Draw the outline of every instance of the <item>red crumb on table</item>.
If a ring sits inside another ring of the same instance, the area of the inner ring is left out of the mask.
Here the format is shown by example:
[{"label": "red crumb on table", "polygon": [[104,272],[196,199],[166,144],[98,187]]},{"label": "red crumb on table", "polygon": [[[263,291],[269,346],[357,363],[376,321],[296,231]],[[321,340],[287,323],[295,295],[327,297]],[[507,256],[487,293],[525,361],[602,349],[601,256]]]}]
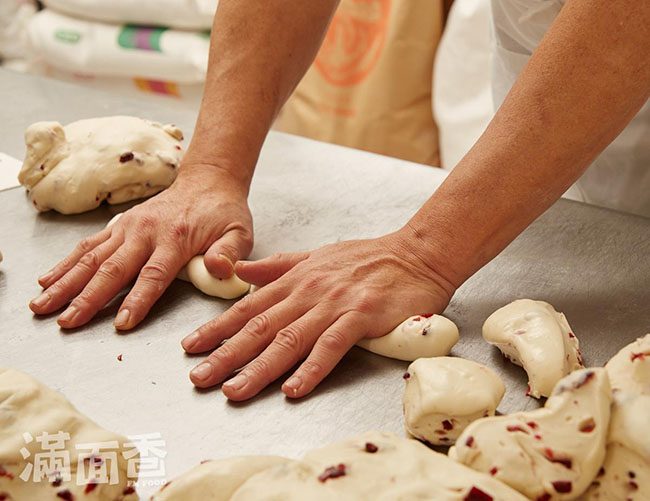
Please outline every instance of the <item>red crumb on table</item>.
[{"label": "red crumb on table", "polygon": [[123,491],[122,495],[123,494],[125,496],[130,495],[135,493],[135,488],[132,486],[127,486]]},{"label": "red crumb on table", "polygon": [[8,472],[1,464],[0,467],[0,477],[5,477],[11,480],[14,479],[14,474],[10,472]]},{"label": "red crumb on table", "polygon": [[406,380],[410,378],[411,376],[409,372],[405,372],[402,377]]},{"label": "red crumb on table", "polygon": [[74,501],[74,497],[72,493],[67,489],[60,491],[56,494],[57,497],[66,501]]},{"label": "red crumb on table", "polygon": [[117,356],[117,360],[119,361],[122,361],[123,360],[123,356],[124,355],[120,354]]},{"label": "red crumb on table", "polygon": [[92,481],[91,482],[87,484],[84,490],[84,494],[88,494],[96,489],[98,484],[96,482]]},{"label": "red crumb on table", "polygon": [[343,464],[339,464],[336,466],[332,466],[325,469],[324,472],[319,475],[318,480],[321,482],[325,482],[329,479],[337,478],[346,475],[346,466]]}]

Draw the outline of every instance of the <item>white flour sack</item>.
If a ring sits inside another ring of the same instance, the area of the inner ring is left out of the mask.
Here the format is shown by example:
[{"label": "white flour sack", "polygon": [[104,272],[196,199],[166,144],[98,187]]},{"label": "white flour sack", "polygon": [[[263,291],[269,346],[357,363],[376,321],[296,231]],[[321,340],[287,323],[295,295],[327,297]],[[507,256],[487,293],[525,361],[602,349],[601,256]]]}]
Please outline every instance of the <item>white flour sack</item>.
[{"label": "white flour sack", "polygon": [[66,72],[86,75],[139,78],[161,81],[171,81],[181,84],[195,84],[205,81],[209,48],[209,34],[205,32],[190,32],[170,29],[129,25],[114,25],[76,19],[45,9],[34,16],[29,24],[28,32],[33,64],[44,63]]},{"label": "white flour sack", "polygon": [[163,26],[175,28],[204,30],[211,27],[218,0],[89,0],[42,0],[46,6],[61,13],[92,20],[121,24],[125,23]]}]

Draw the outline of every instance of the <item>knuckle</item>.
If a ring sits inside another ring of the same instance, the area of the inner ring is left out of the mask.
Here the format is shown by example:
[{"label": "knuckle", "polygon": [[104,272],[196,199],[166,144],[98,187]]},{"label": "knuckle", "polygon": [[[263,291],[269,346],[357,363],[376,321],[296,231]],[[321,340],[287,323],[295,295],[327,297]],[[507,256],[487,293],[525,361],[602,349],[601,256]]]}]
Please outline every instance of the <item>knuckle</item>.
[{"label": "knuckle", "polygon": [[325,371],[324,367],[318,362],[313,360],[306,360],[303,364],[301,369],[303,373],[309,376],[314,377],[322,376]]},{"label": "knuckle", "polygon": [[99,256],[95,250],[91,250],[93,251],[88,252],[81,257],[78,264],[85,268],[89,270],[96,270],[101,265],[101,261]]},{"label": "knuckle", "polygon": [[[80,252],[87,253],[91,251],[95,246],[93,241],[90,237],[86,237],[79,242],[77,246],[77,250]],[[69,260],[67,257],[64,261]]]},{"label": "knuckle", "polygon": [[158,283],[165,281],[169,275],[169,271],[167,265],[160,262],[150,262],[145,265],[141,270],[140,275],[141,278],[147,281]]},{"label": "knuckle", "polygon": [[375,312],[376,300],[376,295],[368,291],[364,291],[359,294],[354,303],[353,310],[354,311],[364,314],[369,314]]},{"label": "knuckle", "polygon": [[188,236],[190,232],[190,226],[187,222],[183,221],[179,221],[172,224],[170,229],[172,236],[175,240],[185,240]]},{"label": "knuckle", "polygon": [[297,331],[292,328],[286,328],[279,331],[276,336],[275,341],[278,346],[289,352],[302,352],[303,337]]},{"label": "knuckle", "polygon": [[227,343],[225,343],[208,356],[208,360],[212,363],[217,367],[221,365],[225,366],[229,368],[236,368],[237,362],[237,354],[235,350]]},{"label": "knuckle", "polygon": [[306,278],[303,285],[303,288],[306,294],[312,293],[318,289],[323,283],[323,279],[318,276],[311,276],[313,277]]},{"label": "knuckle", "polygon": [[135,227],[138,233],[149,232],[156,229],[157,225],[156,219],[148,215],[143,215],[138,218]]},{"label": "knuckle", "polygon": [[246,368],[246,372],[255,376],[260,379],[269,379],[272,372],[270,363],[267,359],[260,357],[256,361]]},{"label": "knuckle", "polygon": [[268,315],[263,313],[252,318],[246,325],[245,330],[248,334],[257,337],[263,337],[270,331],[272,323]]},{"label": "knuckle", "polygon": [[346,335],[339,330],[331,330],[323,335],[321,338],[321,343],[324,349],[330,352],[334,352],[338,353],[347,350],[349,344]]},{"label": "knuckle", "polygon": [[233,314],[238,316],[247,317],[251,316],[253,309],[253,296],[245,296],[231,307],[231,310]]},{"label": "knuckle", "polygon": [[348,290],[346,287],[340,286],[336,286],[330,291],[329,295],[329,299],[332,301],[336,301],[341,299],[344,298]]},{"label": "knuckle", "polygon": [[125,268],[124,264],[114,259],[109,259],[100,266],[97,274],[106,279],[113,280],[118,280],[123,277],[125,272]]}]

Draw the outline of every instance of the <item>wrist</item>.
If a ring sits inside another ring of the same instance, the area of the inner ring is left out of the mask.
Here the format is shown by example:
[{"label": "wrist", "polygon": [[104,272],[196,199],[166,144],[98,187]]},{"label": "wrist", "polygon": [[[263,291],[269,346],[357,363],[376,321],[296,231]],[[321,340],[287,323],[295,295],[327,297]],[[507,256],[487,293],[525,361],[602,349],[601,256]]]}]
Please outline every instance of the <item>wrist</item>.
[{"label": "wrist", "polygon": [[229,192],[234,195],[243,197],[245,200],[248,196],[251,179],[238,173],[234,168],[225,166],[221,164],[195,163],[188,162],[184,159],[180,166],[178,174],[174,184],[177,188],[206,189],[210,191]]}]

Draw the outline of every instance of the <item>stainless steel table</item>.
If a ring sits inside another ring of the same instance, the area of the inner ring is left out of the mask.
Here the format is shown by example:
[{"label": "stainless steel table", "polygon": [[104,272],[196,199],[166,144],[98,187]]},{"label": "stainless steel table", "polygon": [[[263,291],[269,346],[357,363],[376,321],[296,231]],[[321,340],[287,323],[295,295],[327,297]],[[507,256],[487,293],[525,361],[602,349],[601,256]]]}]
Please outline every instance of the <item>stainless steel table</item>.
[{"label": "stainless steel table", "polygon": [[[268,453],[296,456],[315,446],[370,429],[402,430],[401,397],[405,364],[354,349],[316,392],[299,402],[284,399],[277,383],[248,403],[229,404],[218,390],[196,391],[186,375],[197,359],[183,355],[178,341],[191,330],[226,309],[232,303],[208,298],[187,284],[176,280],[138,331],[119,336],[111,326],[117,304],[109,305],[90,325],[72,332],[60,332],[53,317],[34,318],[25,304],[39,292],[35,277],[65,255],[80,238],[101,228],[119,208],[103,208],[81,215],[37,214],[26,201],[22,188],[0,192],[0,248],[6,257],[0,268],[1,366],[12,366],[27,372],[64,393],[78,408],[107,428],[127,434],[160,432],[167,443],[166,473],[171,477],[206,458],[251,453]],[[457,292],[445,314],[459,325],[462,338],[452,353],[493,366],[504,378],[508,391],[499,409],[504,412],[537,406],[536,400],[525,397],[526,375],[481,340],[481,324],[492,311],[517,298],[528,297],[546,300],[565,312],[581,342],[587,364],[601,365],[622,346],[650,330],[650,220],[561,200]],[[443,171],[397,160],[271,132],[261,156],[250,199],[256,226],[255,259],[274,252],[313,248],[329,242],[384,234],[401,226],[443,180]],[[29,123],[52,118],[64,123],[84,117],[127,113],[178,124],[190,135],[196,114],[174,106],[128,100],[51,81],[0,71],[0,150],[22,158],[22,132]]]}]

